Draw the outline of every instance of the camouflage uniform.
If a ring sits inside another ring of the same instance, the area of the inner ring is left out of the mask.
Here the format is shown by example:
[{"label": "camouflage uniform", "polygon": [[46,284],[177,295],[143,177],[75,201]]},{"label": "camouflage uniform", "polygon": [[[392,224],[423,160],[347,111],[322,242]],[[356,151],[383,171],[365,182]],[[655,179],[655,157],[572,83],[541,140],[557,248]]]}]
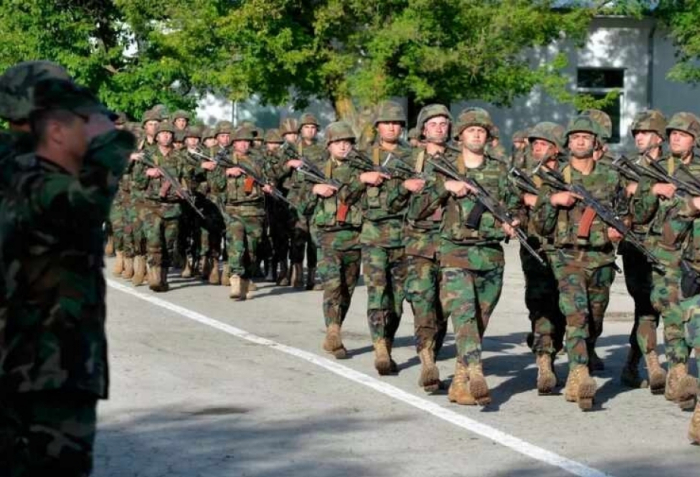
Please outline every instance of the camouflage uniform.
[{"label": "camouflage uniform", "polygon": [[[539,234],[546,236],[553,234],[556,253],[550,254],[555,276],[558,282],[560,310],[566,315],[566,348],[569,359],[569,373],[565,396],[569,401],[577,401],[582,410],[590,409],[596,390],[595,381],[590,377],[588,367],[589,357],[588,338],[592,335],[598,335],[602,329],[603,317],[609,301],[609,293],[614,277],[615,249],[607,234],[608,225],[597,216],[593,216],[590,227],[581,226],[583,218],[590,218],[592,209],[588,209],[579,201],[569,208],[554,206],[550,203],[551,188],[545,184],[541,191],[535,211]],[[586,176],[568,164],[560,171],[568,183],[580,185],[602,204],[611,207],[623,216],[628,214],[627,201],[623,199],[623,182],[618,173],[604,162],[593,162],[592,171]],[[599,138],[599,127],[588,117],[580,116],[571,121],[566,136],[578,132],[587,133]]]},{"label": "camouflage uniform", "polygon": [[[269,279],[284,287],[289,284],[287,277],[288,267],[289,237],[287,231],[287,227],[290,220],[290,214],[289,207],[285,202],[276,200],[266,200],[266,214],[268,218],[269,234],[271,245],[271,256],[269,266]],[[280,189],[281,185],[277,179],[279,175],[279,171],[283,168],[281,151],[278,149],[274,151],[264,150],[263,174],[276,187]],[[265,135],[265,144],[281,144],[285,143],[277,129],[269,129]]]},{"label": "camouflage uniform", "polygon": [[[396,371],[396,366],[391,357],[391,351],[395,335],[401,320],[404,297],[404,284],[406,277],[406,267],[402,233],[404,208],[395,209],[389,202],[393,190],[403,182],[399,177],[383,181],[379,186],[359,185],[364,189],[360,203],[363,213],[363,220],[361,237],[363,273],[368,295],[367,307],[368,321],[372,343],[384,339],[390,360],[379,359],[374,362],[380,375]],[[373,144],[365,151],[376,167],[383,163],[390,154],[402,161],[411,154],[411,150],[398,143],[393,150],[384,149],[378,144]],[[379,105],[379,112],[374,124],[375,128],[379,122],[399,122],[405,124],[406,120],[403,109],[399,104],[389,101]]]},{"label": "camouflage uniform", "polygon": [[[692,407],[693,403],[682,383],[687,376],[687,363],[689,356],[689,340],[686,338],[684,316],[681,305],[681,263],[683,259],[683,248],[692,230],[692,222],[678,214],[686,202],[677,195],[670,199],[662,198],[653,194],[651,189],[657,182],[644,176],[640,181],[634,199],[635,222],[649,225],[645,243],[665,266],[665,274],[652,269],[652,280],[651,301],[656,311],[660,313],[663,320],[664,330],[665,352],[669,365],[669,369],[665,391],[666,398],[679,403],[684,408]],[[669,155],[658,160],[658,164],[665,168],[669,174],[685,180],[692,180],[700,175],[700,158],[693,155],[691,150],[689,162],[685,162],[679,157]],[[691,134],[696,138],[700,136],[700,121],[690,113],[677,113],[669,120],[666,131],[680,130]]]},{"label": "camouflage uniform", "polygon": [[[225,168],[221,167],[214,170],[212,180],[213,191],[218,194],[225,212],[228,260],[228,269],[231,275],[230,282],[230,298],[244,300],[251,297],[250,282],[253,276],[258,248],[262,235],[265,215],[264,194],[260,186],[250,177],[244,174],[237,177],[227,176]],[[259,177],[263,177],[261,161],[252,149],[245,156],[233,151],[229,158],[232,163],[244,165]],[[249,128],[241,128],[234,133],[233,141],[253,141],[253,136]]]},{"label": "camouflage uniform", "polygon": [[[13,183],[0,204],[3,233],[0,237],[1,256],[10,261],[0,261],[4,300],[0,316],[0,363],[0,468],[3,475],[47,475],[86,476],[91,472],[97,400],[108,396],[108,366],[105,327],[105,281],[102,273],[104,244],[103,223],[106,219],[128,156],[135,146],[132,133],[114,130],[94,138],[90,144],[80,173],[74,177],[55,163],[31,153],[16,158]],[[34,100],[38,110],[67,110],[86,115],[105,111],[92,95],[67,80],[37,83]]]},{"label": "camouflage uniform", "polygon": [[[134,180],[138,190],[142,191],[144,199],[143,205],[138,212],[140,221],[143,225],[146,244],[149,284],[150,289],[160,292],[168,290],[167,275],[168,269],[172,264],[178,233],[178,223],[182,208],[174,186],[169,183],[165,177],[148,177],[146,172],[151,167],[140,161],[135,165]],[[158,146],[146,153],[146,158],[169,173],[175,179],[179,181],[182,176],[182,160],[179,153],[171,148],[167,153],[163,153]],[[172,125],[168,123],[160,123],[156,135],[165,132],[174,133]]]},{"label": "camouflage uniform", "polygon": [[[178,247],[179,255],[185,258],[185,268],[182,273],[183,278],[190,278],[196,269],[199,256],[201,252],[201,232],[205,225],[199,215],[188,205],[183,205],[179,228]],[[182,162],[182,179],[183,185],[194,197],[196,207],[201,210],[203,198],[199,192],[201,185],[205,180],[205,175],[201,165],[203,157],[183,148],[180,155]],[[202,132],[199,126],[190,126],[182,133],[184,140],[191,138],[201,139]]]},{"label": "camouflage uniform", "polygon": [[[321,166],[325,173],[326,177],[334,179],[341,184],[340,189],[329,198],[323,198],[311,193],[300,204],[303,215],[312,214],[313,225],[318,228],[318,239],[320,247],[320,266],[322,270],[320,275],[323,279],[323,307],[324,319],[327,332],[323,347],[327,351],[339,359],[346,358],[346,350],[341,340],[340,331],[348,311],[360,271],[361,253],[360,237],[362,222],[362,211],[358,204],[363,189],[356,176],[357,172],[347,161],[330,158]],[[325,135],[327,144],[335,141],[356,139],[351,127],[345,122],[334,122],[327,127]]]}]

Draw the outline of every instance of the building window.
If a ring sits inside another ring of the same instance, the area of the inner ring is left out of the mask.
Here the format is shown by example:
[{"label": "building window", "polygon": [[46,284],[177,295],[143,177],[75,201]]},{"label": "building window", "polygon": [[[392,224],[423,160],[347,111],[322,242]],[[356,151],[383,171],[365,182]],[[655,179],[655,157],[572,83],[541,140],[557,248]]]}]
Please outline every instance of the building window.
[{"label": "building window", "polygon": [[624,87],[624,69],[614,68],[579,68],[577,74],[577,93],[581,95],[588,95],[596,99],[602,99],[610,92],[614,90],[621,90],[616,99],[606,106],[601,109],[610,116],[612,123],[612,136],[609,142],[615,144],[620,143],[620,130],[622,99]]}]

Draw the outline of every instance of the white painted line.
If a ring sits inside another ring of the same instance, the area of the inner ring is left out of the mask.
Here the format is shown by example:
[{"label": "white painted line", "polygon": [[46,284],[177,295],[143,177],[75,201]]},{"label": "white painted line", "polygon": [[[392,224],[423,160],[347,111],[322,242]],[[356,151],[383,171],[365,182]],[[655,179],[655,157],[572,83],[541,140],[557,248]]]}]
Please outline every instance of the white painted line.
[{"label": "white painted line", "polygon": [[612,477],[610,475],[529,443],[516,437],[412,394],[377,379],[315,354],[267,339],[151,295],[139,292],[129,286],[107,279],[107,283],[110,287],[171,311],[184,317],[256,344],[269,347],[312,363],[345,378],[375,390],[385,395],[426,412],[457,426],[479,435],[531,458],[559,468],[573,475],[584,477]]}]

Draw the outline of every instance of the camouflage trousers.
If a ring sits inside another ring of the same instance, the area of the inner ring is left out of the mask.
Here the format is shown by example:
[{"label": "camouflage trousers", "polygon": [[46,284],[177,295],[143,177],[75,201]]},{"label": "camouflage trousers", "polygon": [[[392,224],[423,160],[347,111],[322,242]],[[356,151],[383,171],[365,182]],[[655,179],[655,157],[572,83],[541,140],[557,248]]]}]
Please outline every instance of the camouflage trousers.
[{"label": "camouflage trousers", "polygon": [[362,269],[368,295],[367,310],[370,335],[373,342],[384,337],[392,343],[401,320],[405,295],[404,288],[406,277],[406,266],[404,248],[387,248],[369,245],[363,245],[362,252]]},{"label": "camouflage trousers", "polygon": [[541,266],[522,246],[519,251],[525,280],[525,303],[529,313],[529,319],[531,323],[531,335],[527,338],[533,353],[555,355],[563,346],[563,340],[566,324],[566,319],[559,307],[559,297],[558,284],[546,253],[539,252],[543,259],[549,264],[545,267]]},{"label": "camouflage trousers", "polygon": [[566,349],[571,369],[578,364],[588,365],[589,356],[589,340],[598,338],[602,332],[604,315],[609,303],[610,289],[614,279],[614,269],[612,263],[595,268],[588,268],[581,266],[585,259],[585,252],[579,252],[583,257],[577,254],[575,258],[571,256],[564,257],[558,252],[549,253],[559,290],[559,305],[562,312],[566,317]]},{"label": "camouflage trousers", "polygon": [[652,283],[652,268],[642,253],[623,242],[620,246],[619,251],[622,258],[626,287],[635,304],[634,315],[634,324],[630,334],[629,341],[632,350],[638,354],[643,355],[656,350],[657,344],[657,329],[659,322],[659,314],[654,308],[651,301]]},{"label": "camouflage trousers", "polygon": [[697,364],[698,373],[700,374],[700,294],[696,294],[696,295],[683,299],[680,304],[683,314],[684,323],[687,324],[687,343],[694,349],[695,357]]},{"label": "camouflage trousers", "polygon": [[96,413],[97,401],[95,397],[87,393],[62,391],[43,391],[6,395],[0,402],[0,477],[40,477],[52,475],[64,477],[79,477],[88,476],[92,469],[94,443],[96,427]]},{"label": "camouflage trousers", "polygon": [[342,325],[349,309],[354,291],[360,274],[361,256],[361,250],[352,250],[340,251],[326,246],[321,242],[321,250],[319,267],[322,271],[323,283],[323,309],[325,325],[327,327],[331,324],[338,324]]},{"label": "camouflage trousers", "polygon": [[318,255],[316,243],[311,234],[311,218],[307,216],[299,217],[295,215],[294,219],[290,223],[292,229],[291,236],[291,245],[289,254],[291,263],[303,263],[306,255],[307,268],[316,268]]},{"label": "camouflage trousers", "polygon": [[252,278],[256,264],[258,248],[263,233],[264,217],[260,216],[239,216],[237,207],[227,206],[226,209],[227,214],[226,221],[227,251],[229,268],[231,275],[238,275],[245,278]]},{"label": "camouflage trousers", "polygon": [[447,328],[447,321],[443,311],[439,296],[441,273],[438,259],[432,259],[420,256],[406,256],[406,275],[405,288],[406,300],[410,303],[414,316],[414,334],[417,353],[427,346],[432,347],[437,355],[442,346]]},{"label": "camouflage trousers", "polygon": [[655,310],[661,315],[663,322],[663,330],[665,346],[665,352],[667,360],[672,363],[686,363],[689,357],[688,343],[686,339],[685,326],[683,319],[683,311],[680,304],[681,297],[680,286],[682,272],[678,262],[674,265],[666,267],[665,275],[656,270],[652,269],[652,280],[651,301]]},{"label": "camouflage trousers", "polygon": [[134,232],[135,210],[129,193],[120,190],[114,200],[110,213],[110,220],[115,250],[123,252],[126,258],[133,258],[134,254]]},{"label": "camouflage trousers", "polygon": [[145,237],[147,261],[149,266],[156,266],[169,267],[172,263],[175,252],[178,234],[179,219],[181,212],[180,205],[176,203],[167,203],[152,201],[146,201],[143,207],[139,210],[139,214]]},{"label": "camouflage trousers", "polygon": [[489,322],[492,313],[500,298],[503,282],[504,267],[499,266],[488,270],[473,270],[462,268],[442,267],[442,282],[440,288],[440,300],[446,316],[452,320],[457,350],[457,357],[467,364],[476,364],[481,362],[482,344],[482,339]]}]

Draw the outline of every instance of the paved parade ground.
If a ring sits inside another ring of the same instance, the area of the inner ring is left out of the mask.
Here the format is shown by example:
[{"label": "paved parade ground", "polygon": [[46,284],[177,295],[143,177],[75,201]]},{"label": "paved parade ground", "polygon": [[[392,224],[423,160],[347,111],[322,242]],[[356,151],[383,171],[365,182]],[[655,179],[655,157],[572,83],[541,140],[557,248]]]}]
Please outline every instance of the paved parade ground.
[{"label": "paved parade ground", "polygon": [[[233,303],[226,287],[207,286],[196,280],[172,279],[171,292],[160,294],[108,277],[108,334],[110,342],[111,398],[101,403],[94,475],[98,477],[157,476],[494,476],[499,475],[537,476],[579,475],[700,476],[700,447],[689,445],[686,434],[691,414],[644,389],[632,390],[619,386],[619,374],[627,352],[633,305],[618,274],[598,351],[608,368],[595,376],[599,387],[593,412],[582,413],[575,403],[566,403],[562,395],[538,396],[535,388],[536,362],[524,343],[529,326],[516,244],[507,245],[504,291],[485,336],[484,368],[494,403],[484,408],[449,404],[445,390],[430,396],[417,386],[420,367],[413,343],[413,318],[407,304],[393,353],[400,370],[397,376],[379,377],[373,367],[373,352],[367,327],[365,286],[358,286],[342,337],[351,354],[349,360],[337,361],[324,355],[321,345],[324,334],[320,292],[302,292],[261,283],[254,300]],[[439,363],[442,381],[448,384],[454,368],[454,344],[450,333]],[[566,376],[566,358],[560,355],[556,370],[562,381]]]}]

